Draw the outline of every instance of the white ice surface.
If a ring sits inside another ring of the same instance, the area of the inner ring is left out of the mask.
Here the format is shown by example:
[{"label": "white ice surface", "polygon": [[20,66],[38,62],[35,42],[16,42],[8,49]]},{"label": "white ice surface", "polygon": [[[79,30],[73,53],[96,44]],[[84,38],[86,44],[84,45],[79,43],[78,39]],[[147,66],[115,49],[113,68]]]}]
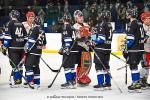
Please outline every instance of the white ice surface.
[{"label": "white ice surface", "polygon": [[[63,69],[62,69],[60,74],[58,76],[54,84],[51,88],[48,89],[47,86],[49,85],[56,74],[56,73],[51,72],[47,67],[42,61],[40,62],[41,76],[41,88],[38,90],[32,90],[28,88],[10,88],[9,85],[9,77],[11,72],[11,68],[8,61],[8,58],[0,53],[0,66],[2,70],[2,72],[0,76],[0,100],[101,100],[99,99],[104,100],[150,100],[147,98],[150,98],[150,90],[145,90],[141,92],[143,93],[128,93],[127,86],[131,84],[131,81],[129,67],[128,70],[128,85],[125,85],[125,69],[118,71],[116,69],[125,65],[125,64],[116,58],[112,56],[111,57],[110,63],[112,76],[113,77],[112,84],[112,90],[102,91],[96,91],[93,89],[93,85],[97,84],[96,74],[94,66],[95,66],[93,63],[89,76],[91,77],[92,81],[90,85],[86,87],[77,87],[79,88],[72,90],[68,89],[60,89],[60,84],[64,83],[65,81],[65,79]],[[59,68],[61,64],[62,58],[60,55],[56,54],[43,54],[43,58],[53,69],[57,69]],[[114,81],[118,84],[121,89],[122,89],[123,93],[120,93],[116,86],[115,82]],[[52,96],[56,96],[61,98],[52,98]],[[87,97],[89,96],[94,96],[93,98]],[[60,96],[62,96],[67,96],[64,98]],[[81,98],[78,97],[81,96],[85,96]],[[69,96],[72,96],[70,99]]]}]

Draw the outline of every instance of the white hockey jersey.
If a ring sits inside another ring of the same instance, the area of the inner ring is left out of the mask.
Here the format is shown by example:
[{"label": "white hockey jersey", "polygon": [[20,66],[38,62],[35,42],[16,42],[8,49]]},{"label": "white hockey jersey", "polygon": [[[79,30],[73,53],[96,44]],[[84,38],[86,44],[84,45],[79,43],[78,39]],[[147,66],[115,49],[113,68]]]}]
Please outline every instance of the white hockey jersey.
[{"label": "white hockey jersey", "polygon": [[143,23],[143,27],[145,31],[147,36],[149,36],[149,37],[144,45],[144,48],[145,52],[149,52],[150,54],[150,26],[148,26],[144,24]]},{"label": "white hockey jersey", "polygon": [[33,23],[31,27],[27,22],[22,22],[22,23],[24,26],[26,30],[28,36],[29,34],[30,29],[34,26]]}]

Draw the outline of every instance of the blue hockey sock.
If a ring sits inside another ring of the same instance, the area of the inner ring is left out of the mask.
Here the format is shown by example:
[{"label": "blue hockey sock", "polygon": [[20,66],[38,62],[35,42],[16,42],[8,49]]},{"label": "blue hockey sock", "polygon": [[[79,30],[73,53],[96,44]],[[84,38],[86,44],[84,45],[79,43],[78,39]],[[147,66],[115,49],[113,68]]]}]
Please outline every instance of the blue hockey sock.
[{"label": "blue hockey sock", "polygon": [[33,81],[33,74],[34,74],[32,70],[28,70],[30,71],[26,71],[27,82],[28,81],[29,82]]},{"label": "blue hockey sock", "polygon": [[74,67],[73,69],[72,67],[71,72],[72,79],[76,79],[76,71]]},{"label": "blue hockey sock", "polygon": [[18,72],[20,71],[14,70],[13,71],[13,75],[14,81],[22,78],[21,73]]},{"label": "blue hockey sock", "polygon": [[97,77],[98,83],[99,85],[103,85],[104,81],[104,74],[103,70],[99,70],[101,71],[97,71]]},{"label": "blue hockey sock", "polygon": [[67,82],[71,80],[72,80],[71,69],[65,69],[65,77]]},{"label": "blue hockey sock", "polygon": [[140,80],[140,74],[138,70],[131,70],[131,75],[133,83],[134,82],[136,82]]},{"label": "blue hockey sock", "polygon": [[34,75],[34,84],[40,85],[40,75]]},{"label": "blue hockey sock", "polygon": [[109,74],[107,74],[109,73],[105,74],[105,83],[107,84],[111,83],[111,79]]},{"label": "blue hockey sock", "polygon": [[104,74],[105,79],[105,83],[107,84],[110,84],[111,82],[111,78],[109,69],[105,70],[104,71],[105,76]]}]

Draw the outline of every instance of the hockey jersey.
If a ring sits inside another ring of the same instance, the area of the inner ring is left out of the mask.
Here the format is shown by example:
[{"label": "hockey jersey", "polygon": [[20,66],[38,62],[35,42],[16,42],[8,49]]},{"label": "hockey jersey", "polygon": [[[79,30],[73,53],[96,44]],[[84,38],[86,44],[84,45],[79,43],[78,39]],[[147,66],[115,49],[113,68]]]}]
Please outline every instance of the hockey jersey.
[{"label": "hockey jersey", "polygon": [[27,22],[22,22],[22,23],[24,26],[26,30],[28,36],[30,33],[29,32],[32,27],[34,27],[34,25],[33,23],[31,27]]},{"label": "hockey jersey", "polygon": [[147,38],[144,44],[144,48],[145,52],[149,52],[150,54],[150,26],[148,26],[144,24],[143,23],[143,27],[147,36],[146,38]]},{"label": "hockey jersey", "polygon": [[26,31],[22,23],[17,20],[11,20],[7,25],[5,29],[4,42],[4,46],[8,48],[8,47],[12,49],[23,49],[24,46],[26,42],[25,39],[27,35]]},{"label": "hockey jersey", "polygon": [[127,42],[129,40],[133,40],[133,42],[131,46],[131,47],[126,48],[128,49],[128,52],[140,52],[144,51],[144,40],[145,34],[142,23],[141,23],[136,20],[134,20],[128,24],[127,33]]},{"label": "hockey jersey", "polygon": [[106,52],[107,50],[107,52],[111,52],[111,48],[112,36],[112,27],[111,23],[105,21],[101,21],[103,22],[98,23],[95,28],[96,30],[96,37],[94,41],[96,44],[96,45],[95,49],[99,49],[98,50]]},{"label": "hockey jersey", "polygon": [[30,33],[31,33],[28,38],[28,40],[25,46],[25,48],[30,50],[30,54],[35,55],[41,55],[42,51],[43,44],[44,45],[46,45],[46,37],[44,32],[40,26],[36,25],[30,29]]},{"label": "hockey jersey", "polygon": [[[81,31],[82,27],[86,27],[85,28],[86,35],[88,30],[89,32],[89,28],[90,28],[88,24],[86,23],[75,23],[73,26],[73,27],[75,30],[75,36],[77,40],[76,45],[76,49],[80,51],[89,51],[89,47],[86,43],[86,41],[90,40],[90,36],[88,33],[88,37],[82,37],[82,34],[84,33],[81,33],[82,29]],[[83,36],[84,36],[84,35],[83,34]]]}]

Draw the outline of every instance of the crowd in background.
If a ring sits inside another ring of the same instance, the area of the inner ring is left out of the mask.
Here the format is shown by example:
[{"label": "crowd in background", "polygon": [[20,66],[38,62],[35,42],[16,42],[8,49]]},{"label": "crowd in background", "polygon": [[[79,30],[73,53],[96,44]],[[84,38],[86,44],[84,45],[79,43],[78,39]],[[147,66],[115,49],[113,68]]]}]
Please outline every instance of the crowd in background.
[{"label": "crowd in background", "polygon": [[141,14],[141,12],[145,11],[149,11],[150,7],[150,0],[0,0],[0,27],[2,27],[4,23],[6,23],[9,19],[9,13],[12,9],[16,9],[20,11],[21,13],[20,21],[21,20],[22,21],[26,20],[25,13],[30,10],[34,11],[40,18],[42,23],[47,23],[48,25],[48,32],[57,32],[58,24],[59,26],[62,22],[61,18],[65,15],[69,15],[72,20],[72,24],[74,21],[73,16],[73,12],[78,9],[82,11],[86,22],[91,26],[94,26],[97,22],[97,21],[100,16],[100,12],[109,10],[111,13],[111,21],[116,23],[116,30],[120,31],[124,31],[125,30],[126,18],[126,10],[131,8],[136,9],[137,13],[137,16]]}]

